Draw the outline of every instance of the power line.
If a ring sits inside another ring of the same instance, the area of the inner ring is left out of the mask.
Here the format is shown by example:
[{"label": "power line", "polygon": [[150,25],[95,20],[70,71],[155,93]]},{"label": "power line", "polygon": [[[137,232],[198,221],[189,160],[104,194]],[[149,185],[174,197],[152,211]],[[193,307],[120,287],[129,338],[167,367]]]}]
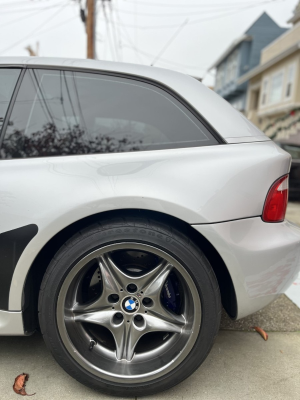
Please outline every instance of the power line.
[{"label": "power line", "polygon": [[[183,12],[178,10],[178,12],[176,13],[159,13],[139,12],[137,13],[129,10],[119,9],[117,10],[120,12],[124,14],[135,15],[133,16],[138,15],[146,17],[160,17],[164,18],[169,17],[174,17],[191,16],[191,12],[194,15],[202,15],[214,13],[217,11],[219,12],[228,11],[228,10],[232,11],[232,7],[228,8],[225,4],[224,6],[220,6],[217,10],[214,8],[210,10],[196,10]],[[243,8],[250,7],[241,3],[239,8],[235,7],[236,11]],[[254,4],[252,3],[251,7]]]},{"label": "power line", "polygon": [[[174,65],[180,67],[192,69],[204,70],[208,67],[206,66],[202,68],[201,67],[201,66],[192,65],[182,64],[184,63],[179,63],[175,61],[171,61],[161,57],[159,61],[164,63]],[[126,47],[134,50],[141,54],[153,59],[154,56],[155,58],[155,55],[148,52],[146,52],[140,49],[133,45],[124,44],[124,47]]]},{"label": "power line", "polygon": [[13,44],[1,51],[0,50],[0,55],[1,55],[15,47],[19,44],[23,42],[25,40],[30,37],[43,27],[55,17],[67,4],[65,4],[59,8],[52,16],[37,27],[27,35],[23,37],[19,40]]},{"label": "power line", "polygon": [[[122,27],[121,28],[127,37],[128,40],[131,45],[132,45],[134,49],[135,47],[127,30],[125,26],[123,25],[119,15],[117,11],[116,12],[117,19],[118,21],[118,25]],[[144,64],[143,60],[138,52],[136,51],[137,56],[142,64]]]},{"label": "power line", "polygon": [[[56,4],[58,5],[47,6],[49,7],[43,7],[23,9],[10,10],[6,11],[1,11],[1,15],[3,14],[7,14],[20,13],[25,12],[25,13],[33,11],[38,11],[50,9],[58,7],[62,4],[60,3]],[[71,5],[68,1],[67,5]],[[1,3],[0,6],[1,8]]]},{"label": "power line", "polygon": [[155,63],[166,50],[175,39],[178,35],[180,32],[188,22],[188,19],[186,19],[180,26],[178,29],[172,36],[166,44],[161,50],[158,54],[154,59],[151,64],[152,67]]},{"label": "power line", "polygon": [[[276,1],[286,1],[284,0],[268,0],[260,3],[256,3],[255,5],[251,5],[240,9],[228,12],[225,12],[219,15],[205,18],[202,19],[192,20],[188,22],[188,25],[191,25],[205,22],[210,21],[228,16],[247,10],[247,9],[259,6],[263,4],[269,4]],[[179,26],[178,24],[170,24],[168,25],[163,25],[141,26],[137,26],[137,28],[142,30],[155,29],[160,29],[175,28]],[[122,24],[125,26],[134,28],[135,26],[136,25]]]},{"label": "power line", "polygon": [[[10,25],[16,22],[26,19],[30,18],[32,16],[36,15],[49,9],[49,8],[41,8],[43,9],[39,9],[39,11],[36,11],[31,14],[27,15],[29,14],[26,15],[11,21],[9,21],[6,23],[1,25],[0,27],[2,28],[8,25]],[[61,6],[61,2],[55,5],[55,7],[60,6]],[[54,6],[50,7],[50,8],[54,8]]]},{"label": "power line", "polygon": [[[164,7],[168,7],[172,8],[181,7],[185,8],[189,7],[194,8],[202,8],[219,7],[221,6],[231,8],[229,7],[234,7],[242,4],[240,3],[242,2],[234,3],[228,3],[224,6],[224,3],[211,4],[187,4],[161,3],[157,3],[143,2],[139,1],[139,5],[143,6]],[[254,2],[243,3],[243,5],[251,5],[260,4],[257,2],[252,1]],[[125,0],[125,3],[134,3],[134,0]]]},{"label": "power line", "polygon": [[114,61],[115,59],[115,53],[114,48],[111,37],[110,32],[109,23],[112,22],[108,19],[105,6],[105,2],[103,1],[102,2],[103,13],[104,15],[106,25],[106,29],[108,41],[111,52],[111,54]]},{"label": "power line", "polygon": [[112,28],[112,34],[113,42],[117,59],[117,61],[120,61],[118,45],[116,35],[116,30],[113,18],[112,9],[111,0],[109,3],[109,8],[111,20]]},{"label": "power line", "polygon": [[31,6],[38,3],[34,2],[36,3],[30,2],[24,3],[24,1],[21,1],[13,2],[12,1],[8,3],[1,3],[0,1],[0,5],[1,9],[3,7],[14,7],[20,5],[27,6]]},{"label": "power line", "polygon": [[[121,61],[123,61],[122,46],[121,33],[119,24],[116,21],[117,29],[116,31],[117,35],[117,40],[118,46],[120,50],[119,54],[120,56]],[[112,4],[111,2],[111,8],[114,15],[114,17],[116,13]],[[117,16],[116,14],[116,18],[117,20]]]},{"label": "power line", "polygon": [[39,32],[39,35],[41,35],[59,27],[65,25],[70,22],[73,21],[78,18],[77,14],[76,16],[74,16],[67,20],[63,21],[62,22],[51,27],[50,28],[43,31]]}]

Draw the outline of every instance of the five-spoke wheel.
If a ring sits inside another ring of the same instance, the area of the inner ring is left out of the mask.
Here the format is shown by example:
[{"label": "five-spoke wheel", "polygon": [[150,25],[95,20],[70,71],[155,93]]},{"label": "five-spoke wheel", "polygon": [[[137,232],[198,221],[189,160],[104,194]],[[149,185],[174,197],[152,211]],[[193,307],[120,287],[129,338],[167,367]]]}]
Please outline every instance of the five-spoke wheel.
[{"label": "five-spoke wheel", "polygon": [[110,220],[102,221],[100,225],[91,226],[75,235],[63,246],[49,265],[41,286],[39,302],[39,315],[41,330],[47,345],[56,359],[67,372],[79,381],[91,387],[115,396],[136,396],[152,394],[173,386],[189,376],[205,359],[217,333],[220,319],[220,297],[217,282],[211,267],[201,251],[192,241],[177,230],[159,221],[133,217],[122,222]]},{"label": "five-spoke wheel", "polygon": [[[157,248],[144,244],[132,243],[119,243],[96,250],[87,255],[75,265],[63,283],[58,300],[57,315],[59,331],[66,346],[81,365],[101,376],[106,375],[108,379],[128,379],[136,381],[147,380],[153,375],[161,374],[164,369],[176,366],[178,358],[182,358],[194,343],[200,329],[201,313],[200,300],[195,285],[183,267],[168,254]],[[180,305],[175,311],[170,308],[169,303],[164,301],[164,293]],[[157,356],[159,353],[164,359],[164,366]],[[176,278],[176,287],[169,287]],[[106,371],[101,367],[105,359]],[[147,342],[152,339],[152,346]]]}]

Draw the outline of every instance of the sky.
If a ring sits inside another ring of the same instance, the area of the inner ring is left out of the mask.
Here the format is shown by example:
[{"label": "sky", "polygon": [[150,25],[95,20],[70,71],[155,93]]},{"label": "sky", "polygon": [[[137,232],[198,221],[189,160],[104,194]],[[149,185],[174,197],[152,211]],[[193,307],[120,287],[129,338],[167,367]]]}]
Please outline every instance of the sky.
[{"label": "sky", "polygon": [[[198,77],[204,78],[203,82],[208,85],[214,85],[214,71],[207,70],[228,46],[238,37],[265,11],[282,27],[288,27],[287,21],[292,15],[299,0],[153,0],[96,0],[96,51],[98,59],[136,63],[175,70]],[[12,0],[0,0],[0,56],[24,56],[29,55],[25,48],[29,45],[34,49],[39,41],[39,56],[86,58],[86,38],[85,27],[80,18],[80,6],[85,9],[85,0]]]}]

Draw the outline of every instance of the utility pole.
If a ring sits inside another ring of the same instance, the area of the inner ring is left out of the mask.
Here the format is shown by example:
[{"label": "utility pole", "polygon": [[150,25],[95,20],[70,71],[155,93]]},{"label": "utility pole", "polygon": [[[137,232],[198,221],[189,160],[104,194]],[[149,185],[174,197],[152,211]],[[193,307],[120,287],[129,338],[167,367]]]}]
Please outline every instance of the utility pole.
[{"label": "utility pole", "polygon": [[86,22],[87,44],[87,58],[94,59],[96,58],[95,45],[95,32],[96,28],[95,7],[95,0],[86,0],[87,15],[86,16]]}]

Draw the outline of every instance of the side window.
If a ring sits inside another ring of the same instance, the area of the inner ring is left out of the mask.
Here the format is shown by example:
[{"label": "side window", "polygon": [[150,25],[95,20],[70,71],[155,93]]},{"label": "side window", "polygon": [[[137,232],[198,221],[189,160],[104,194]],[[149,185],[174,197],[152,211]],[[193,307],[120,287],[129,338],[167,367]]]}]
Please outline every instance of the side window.
[{"label": "side window", "polygon": [[172,96],[161,89],[149,84],[125,78],[120,78],[80,72],[48,70],[28,70],[24,76],[5,135],[1,151],[1,158],[42,157],[51,156],[136,151],[201,146],[217,144],[217,142],[197,118]]},{"label": "side window", "polygon": [[0,131],[10,102],[16,83],[20,73],[20,69],[0,69]]}]

